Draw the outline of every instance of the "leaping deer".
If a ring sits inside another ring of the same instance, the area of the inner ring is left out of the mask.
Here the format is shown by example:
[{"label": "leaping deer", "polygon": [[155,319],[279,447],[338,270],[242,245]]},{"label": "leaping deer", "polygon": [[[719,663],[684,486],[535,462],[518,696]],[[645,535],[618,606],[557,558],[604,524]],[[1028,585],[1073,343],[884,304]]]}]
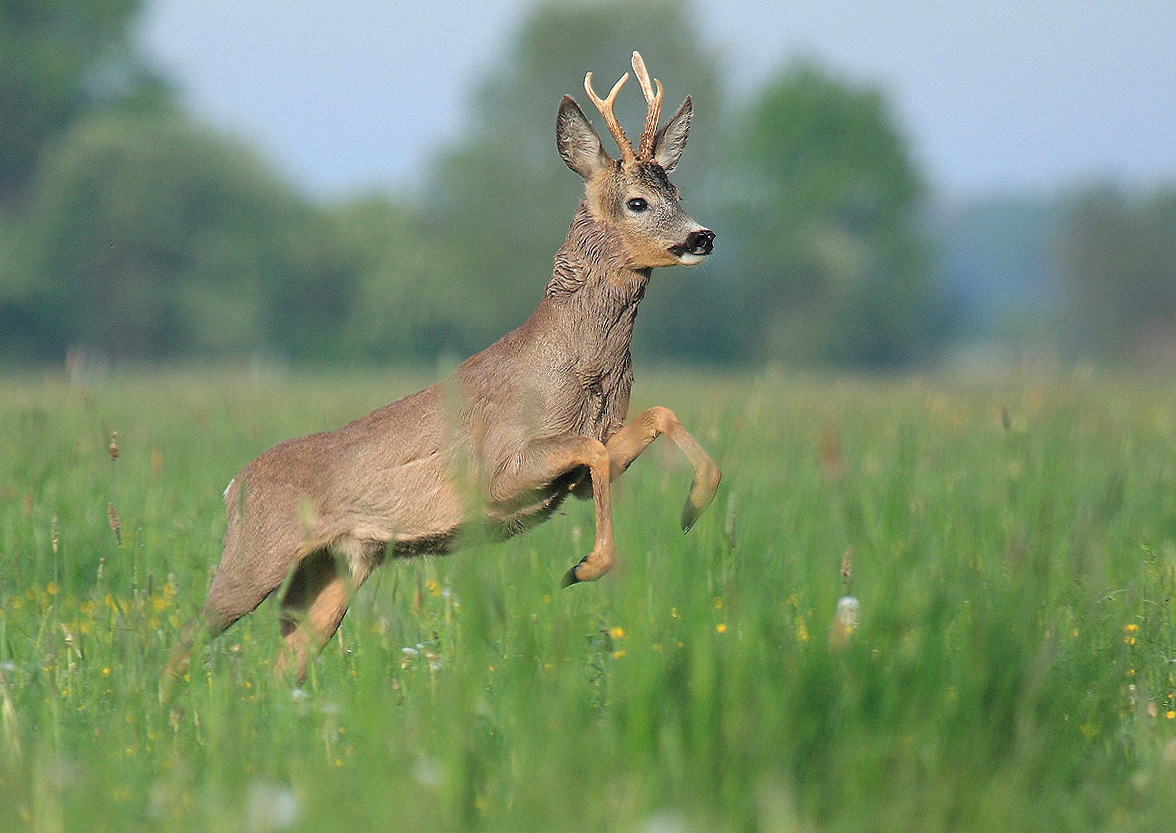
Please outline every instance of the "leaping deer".
[{"label": "leaping deer", "polygon": [[720,480],[719,468],[666,407],[652,407],[625,425],[632,381],[630,345],[637,310],[654,267],[698,263],[711,253],[715,235],[686,215],[669,177],[684,150],[693,111],[690,97],[659,131],[663,89],[634,51],[631,64],[647,103],[647,118],[635,151],[612,109],[627,72],[601,100],[588,73],[583,86],[620,149],[620,160],[611,159],[583,111],[569,95],[561,100],[556,125],[557,147],[566,165],[584,179],[587,187],[538,308],[520,327],[460,365],[450,379],[399,400],[337,430],[286,441],[262,453],[235,477],[225,492],[228,522],[221,562],[200,615],[184,629],[168,663],[165,686],[182,674],[201,621],[212,639],[278,591],[283,648],[279,665],[294,663],[298,684],[305,679],[308,660],[336,631],[356,590],[385,558],[449,552],[472,525],[504,540],[548,518],[569,494],[595,501],[595,542],[590,552],[567,572],[564,585],[599,579],[616,561],[610,505],[610,486],[659,434],[668,437],[693,465],[694,477],[680,520],[686,532],[712,500]]}]

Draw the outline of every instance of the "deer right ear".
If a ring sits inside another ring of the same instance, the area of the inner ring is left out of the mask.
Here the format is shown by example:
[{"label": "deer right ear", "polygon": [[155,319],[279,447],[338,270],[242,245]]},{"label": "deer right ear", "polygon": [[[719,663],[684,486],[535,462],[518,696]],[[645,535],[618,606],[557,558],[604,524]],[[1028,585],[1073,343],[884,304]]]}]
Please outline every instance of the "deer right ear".
[{"label": "deer right ear", "polygon": [[559,107],[556,126],[557,145],[561,156],[569,168],[586,180],[591,179],[612,161],[604,150],[598,135],[581,109],[570,96],[564,96]]}]

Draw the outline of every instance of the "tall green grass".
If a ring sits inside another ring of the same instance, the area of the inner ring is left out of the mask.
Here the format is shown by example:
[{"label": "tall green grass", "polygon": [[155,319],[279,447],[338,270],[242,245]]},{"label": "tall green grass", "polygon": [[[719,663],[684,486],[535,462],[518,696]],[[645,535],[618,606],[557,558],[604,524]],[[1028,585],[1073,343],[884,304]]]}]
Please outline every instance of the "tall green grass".
[{"label": "tall green grass", "polygon": [[[637,382],[635,405],[670,405],[725,471],[717,501],[687,537],[676,526],[690,470],[657,444],[615,486],[619,568],[600,582],[559,591],[559,577],[592,543],[591,505],[579,504],[506,545],[472,545],[456,556],[390,563],[375,574],[299,692],[270,677],[278,643],[276,617],[268,603],[198,655],[174,702],[158,703],[159,673],[179,625],[198,608],[220,549],[223,486],[257,452],[286,437],[332,427],[415,388],[410,380],[236,377],[108,378],[73,386],[53,377],[0,382],[0,830],[98,830],[699,831],[1156,831],[1176,827],[1176,389],[1144,380],[1068,379],[965,384],[939,380],[869,381],[691,376]],[[857,597],[861,614],[848,640],[831,640],[839,597]]]}]

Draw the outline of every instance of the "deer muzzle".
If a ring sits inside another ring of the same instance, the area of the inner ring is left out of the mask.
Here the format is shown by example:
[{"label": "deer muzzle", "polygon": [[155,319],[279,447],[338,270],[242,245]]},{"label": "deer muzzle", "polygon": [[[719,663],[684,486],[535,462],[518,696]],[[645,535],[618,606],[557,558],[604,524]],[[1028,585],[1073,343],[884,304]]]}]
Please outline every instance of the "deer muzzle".
[{"label": "deer muzzle", "polygon": [[684,263],[689,264],[697,263],[701,258],[711,254],[713,250],[713,242],[715,238],[715,233],[707,229],[700,229],[690,233],[684,242],[670,248],[671,253]]}]

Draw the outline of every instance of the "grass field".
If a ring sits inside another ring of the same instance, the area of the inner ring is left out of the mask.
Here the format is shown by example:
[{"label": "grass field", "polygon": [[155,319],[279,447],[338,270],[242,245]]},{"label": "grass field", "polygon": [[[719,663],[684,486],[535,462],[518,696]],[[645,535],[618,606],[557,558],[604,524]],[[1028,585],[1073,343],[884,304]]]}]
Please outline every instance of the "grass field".
[{"label": "grass field", "polygon": [[[300,692],[270,677],[278,644],[276,616],[269,603],[199,654],[173,703],[159,704],[159,673],[178,627],[201,603],[224,531],[220,491],[243,464],[278,439],[334,426],[413,389],[413,380],[208,376],[105,378],[74,386],[55,376],[0,381],[0,830],[67,831],[271,830],[522,831],[772,831],[1176,831],[1176,388],[1160,380],[1070,377],[985,383],[676,377],[657,382],[641,367],[633,404],[672,406],[726,473],[716,502],[687,537],[676,527],[690,469],[655,445],[617,485],[614,506],[621,567],[598,583],[558,590],[560,576],[591,545],[591,505],[575,502],[542,527],[502,545],[472,545],[454,557],[387,564],[368,584]],[[861,605],[852,634],[833,634],[838,600],[849,592]]]}]

